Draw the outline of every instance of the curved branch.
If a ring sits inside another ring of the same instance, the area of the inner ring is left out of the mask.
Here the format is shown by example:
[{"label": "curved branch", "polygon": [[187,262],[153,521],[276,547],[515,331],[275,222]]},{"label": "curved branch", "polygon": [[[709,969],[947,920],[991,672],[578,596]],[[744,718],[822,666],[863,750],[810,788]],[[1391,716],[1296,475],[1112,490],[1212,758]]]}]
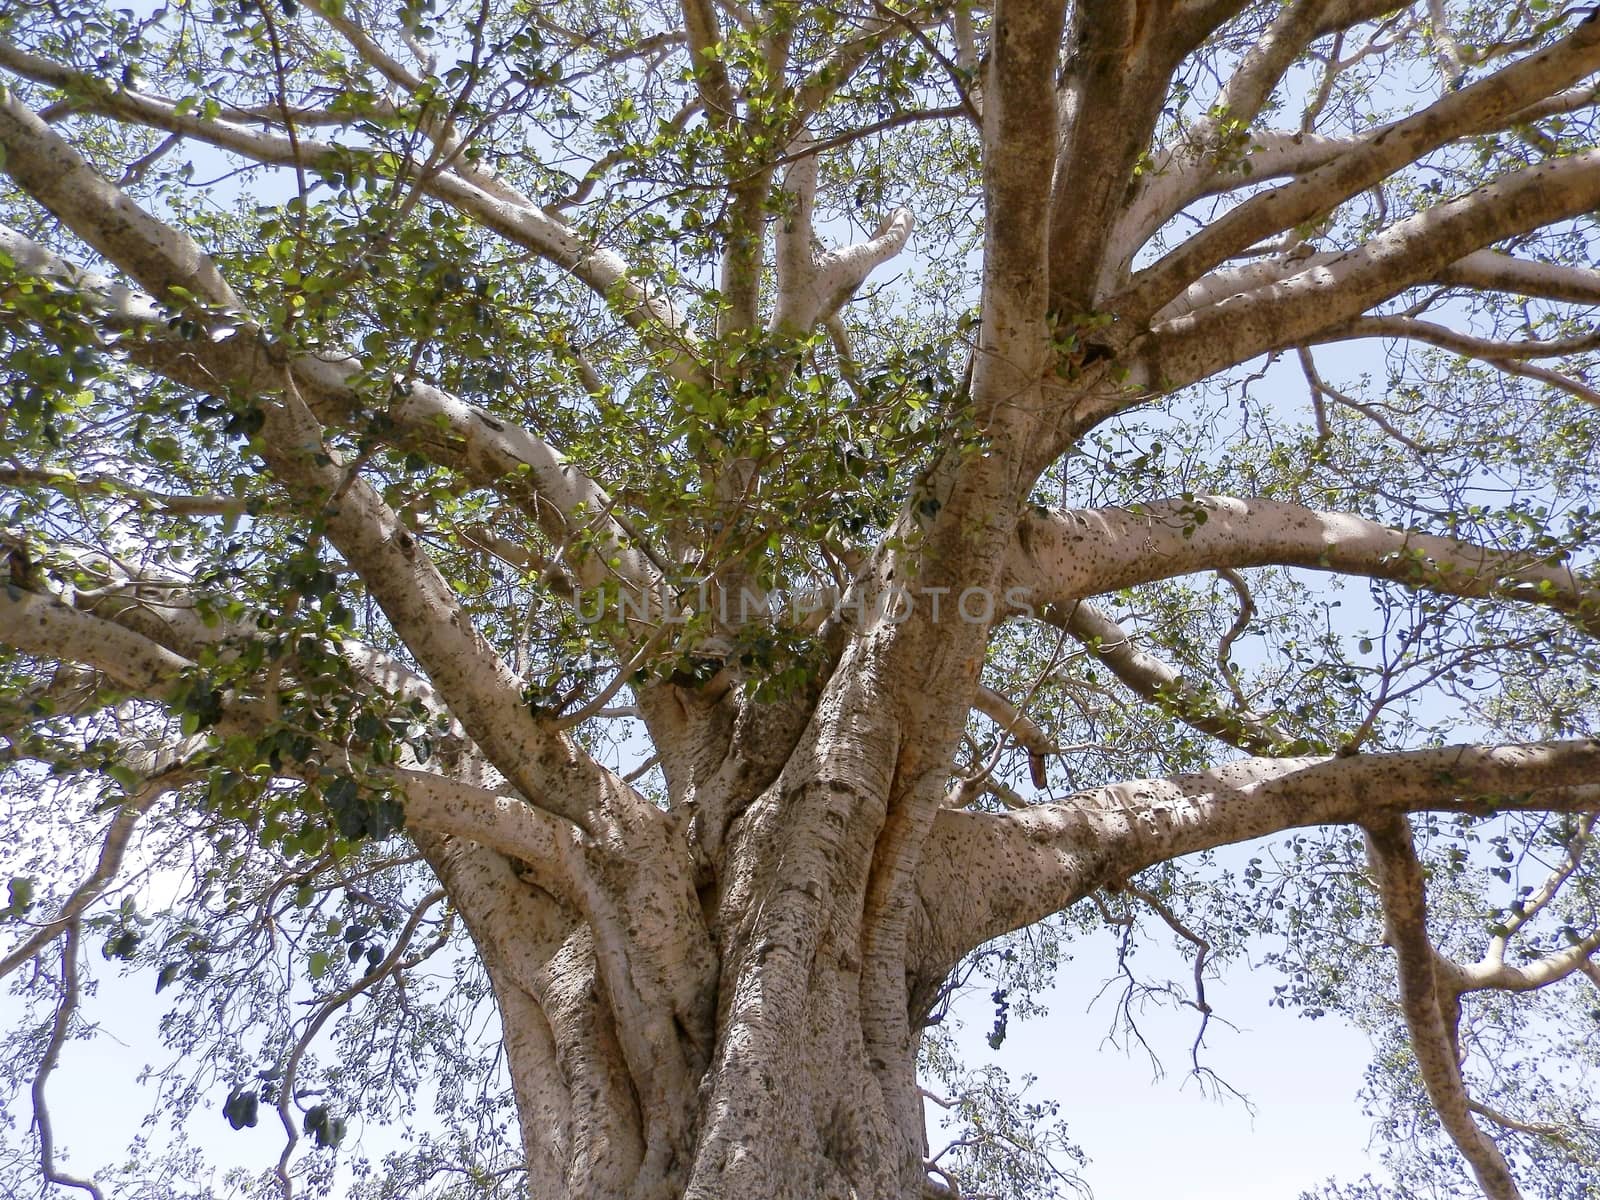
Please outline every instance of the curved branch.
[{"label": "curved branch", "polygon": [[102,472],[76,472],[62,468],[40,467],[0,466],[0,487],[18,488],[45,488],[78,500],[97,495],[109,499],[123,498],[144,510],[170,516],[238,516],[245,513],[248,502],[242,497],[218,495],[183,495],[167,493],[137,486],[119,476]]},{"label": "curved branch", "polygon": [[1137,510],[1114,508],[1052,512],[1036,508],[1022,518],[1007,564],[1007,582],[1019,588],[1033,607],[1068,604],[1078,598],[1203,570],[1280,565],[1384,579],[1446,595],[1474,598],[1497,597],[1545,606],[1563,614],[1592,636],[1600,636],[1600,586],[1567,567],[1549,565],[1550,555],[1499,550],[1451,538],[1394,528],[1351,514],[1321,511],[1282,501],[1201,495],[1152,503]]},{"label": "curved branch", "polygon": [[1543,340],[1503,340],[1482,338],[1460,333],[1445,326],[1408,317],[1387,316],[1361,318],[1319,336],[1317,341],[1330,342],[1372,337],[1421,341],[1462,356],[1480,360],[1506,373],[1533,379],[1566,392],[1589,404],[1600,407],[1600,391],[1579,380],[1553,370],[1528,363],[1528,359],[1591,353],[1600,349],[1600,334],[1594,333],[1566,338]]},{"label": "curved branch", "polygon": [[[1108,253],[1108,232],[1114,230],[1140,158],[1148,151],[1176,67],[1215,30],[1245,7],[1243,0],[1174,5],[1145,0],[1081,0],[1073,6],[1059,86],[1060,148],[1056,156],[1049,230],[1049,304],[1052,311],[1068,316],[1096,309],[1096,291],[1104,268],[1122,265],[1115,248]],[[991,219],[1004,220],[1007,210],[990,207]],[[1049,133],[1042,125],[1034,134],[1043,141]],[[1002,37],[997,31],[991,42],[999,47]]]},{"label": "curved branch", "polygon": [[1432,810],[1480,814],[1499,811],[1600,811],[1600,742],[1588,739],[1511,745],[1461,745],[1379,754],[1308,758],[1245,758],[1201,773],[1127,782],[1078,793],[1061,801],[1003,814],[941,810],[930,835],[918,885],[944,968],[991,938],[1040,920],[1108,884],[1118,884],[1150,866],[1180,856],[1307,826],[1381,821],[1387,813]]},{"label": "curved branch", "polygon": [[1186,286],[1232,256],[1277,233],[1316,218],[1422,156],[1459,137],[1497,128],[1522,110],[1558,89],[1577,83],[1600,66],[1600,20],[1584,19],[1566,38],[1365,137],[1359,146],[1288,184],[1246,200],[1148,268],[1136,274],[1130,287],[1112,303],[1116,310],[1139,321],[1161,308]]},{"label": "curved branch", "polygon": [[193,776],[185,770],[172,769],[149,779],[117,806],[116,813],[106,830],[95,866],[63,903],[57,914],[37,927],[20,945],[0,959],[1,980],[74,926],[85,911],[115,879],[138,821],[160,797],[191,780]]},{"label": "curved branch", "polygon": [[468,840],[529,865],[549,892],[560,894],[566,890],[558,883],[565,871],[559,867],[563,845],[571,839],[571,828],[517,797],[428,771],[393,767],[383,773],[393,780],[403,796],[406,828]]},{"label": "curved branch", "polygon": [[1036,612],[1037,617],[1070,633],[1121,682],[1134,693],[1194,729],[1248,752],[1263,755],[1302,752],[1308,747],[1282,735],[1269,721],[1254,713],[1225,706],[1218,698],[1192,685],[1171,665],[1136,647],[1131,637],[1117,622],[1097,606],[1083,599],[1066,604],[1051,604]]},{"label": "curved branch", "polygon": [[159,699],[168,696],[183,672],[194,665],[192,661],[131,630],[114,623],[76,610],[52,595],[0,589],[0,643],[40,659],[90,666],[126,690]]},{"label": "curved branch", "polygon": [[[1257,355],[1303,343],[1417,284],[1439,276],[1474,251],[1546,225],[1573,218],[1600,206],[1600,151],[1588,150],[1510,173],[1455,199],[1438,203],[1388,227],[1355,249],[1312,264],[1289,277],[1162,323],[1134,342],[1128,360],[1131,381],[1138,387],[1170,390]],[[1105,405],[1105,416],[1126,406],[1129,399],[1120,396]]]},{"label": "curved branch", "polygon": [[81,927],[76,919],[68,923],[62,947],[62,992],[51,1027],[44,1057],[37,1070],[30,1089],[35,1131],[38,1138],[41,1173],[48,1184],[82,1190],[95,1200],[103,1200],[103,1193],[92,1180],[83,1179],[61,1172],[54,1162],[54,1136],[45,1094],[47,1079],[58,1064],[79,999],[78,957]]},{"label": "curved branch", "polygon": [[1401,1006],[1423,1084],[1443,1126],[1463,1154],[1489,1200],[1522,1200],[1499,1147],[1473,1121],[1471,1103],[1461,1073],[1458,1051],[1459,1005],[1437,977],[1438,952],[1429,939],[1426,923],[1426,896],[1422,867],[1416,855],[1408,822],[1398,814],[1367,825],[1366,841],[1385,916],[1385,941],[1396,953]]},{"label": "curved branch", "polygon": [[1061,752],[1055,741],[1035,722],[997,691],[987,686],[980,686],[975,695],[973,707],[994,722],[1003,733],[1011,737],[1032,756],[1051,756]]},{"label": "curved branch", "polygon": [[[14,599],[0,591],[0,643],[41,659],[86,664],[139,695],[163,700],[193,662],[114,620],[80,611],[52,596],[24,592]],[[533,864],[548,867],[558,859],[560,839],[570,837],[570,829],[525,800],[417,768],[374,768],[374,773],[390,779],[404,795],[406,827],[470,839]],[[226,699],[219,729],[240,732],[263,729],[268,719],[265,709]],[[126,816],[127,832],[121,832],[126,809],[108,833],[106,845],[111,848],[116,837],[125,838],[137,816]],[[163,774],[151,780],[164,791],[179,784]],[[329,745],[321,748],[328,761],[340,762],[341,754]],[[0,977],[14,968],[13,955],[7,955]],[[114,860],[108,860],[112,870],[121,853],[119,843]]]},{"label": "curved branch", "polygon": [[1381,316],[1360,318],[1321,335],[1319,341],[1335,341],[1369,337],[1417,340],[1467,356],[1492,361],[1560,357],[1600,351],[1600,332],[1553,339],[1504,340],[1483,338],[1461,333],[1446,326],[1409,317]]}]

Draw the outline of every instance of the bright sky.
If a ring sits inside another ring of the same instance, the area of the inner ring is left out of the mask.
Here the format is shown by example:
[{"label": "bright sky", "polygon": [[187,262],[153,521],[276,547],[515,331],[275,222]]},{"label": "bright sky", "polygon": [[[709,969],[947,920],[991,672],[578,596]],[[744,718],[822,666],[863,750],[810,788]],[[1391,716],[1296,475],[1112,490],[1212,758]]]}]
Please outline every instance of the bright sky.
[{"label": "bright sky", "polygon": [[[1111,938],[1099,935],[1076,946],[1047,1001],[1049,1016],[1013,1026],[999,1052],[990,1051],[985,1040],[993,1015],[987,992],[976,991],[963,1007],[968,1024],[961,1041],[971,1063],[996,1061],[1016,1079],[1028,1072],[1039,1077],[1029,1099],[1058,1098],[1070,1135],[1090,1156],[1084,1177],[1098,1200],[1291,1200],[1333,1176],[1352,1182],[1369,1173],[1382,1178],[1381,1167],[1366,1153],[1372,1124],[1361,1112],[1357,1094],[1371,1053],[1366,1037],[1332,1016],[1313,1022],[1269,1004],[1279,974],[1238,964],[1206,988],[1214,1012],[1202,1061],[1250,1099],[1255,1114],[1235,1097],[1215,1098],[1189,1074],[1189,1048],[1199,1021],[1194,1009],[1149,1008],[1141,1019],[1141,1030],[1162,1059],[1166,1074],[1156,1080],[1149,1057],[1137,1046],[1129,1055],[1106,1042],[1120,988],[1114,983],[1096,1003],[1101,982],[1116,970]],[[1150,945],[1139,953],[1142,971],[1170,965],[1173,979],[1187,979],[1188,965]]]}]

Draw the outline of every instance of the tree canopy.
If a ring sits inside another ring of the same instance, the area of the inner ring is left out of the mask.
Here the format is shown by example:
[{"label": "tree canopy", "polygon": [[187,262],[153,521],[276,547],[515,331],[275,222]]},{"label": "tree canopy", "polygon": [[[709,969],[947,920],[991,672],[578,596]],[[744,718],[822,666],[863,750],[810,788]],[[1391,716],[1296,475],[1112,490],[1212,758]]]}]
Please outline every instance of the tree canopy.
[{"label": "tree canopy", "polygon": [[[1,968],[22,1014],[0,1058],[0,1189],[16,1195],[751,1198],[1051,1197],[1076,1189],[1071,1094],[1043,1099],[956,1051],[946,1017],[963,987],[992,990],[998,1046],[1059,969],[1102,971],[1193,1010],[1202,1079],[1207,978],[1230,961],[1278,971],[1280,1004],[1356,1023],[1375,1046],[1366,1089],[1392,1179],[1329,1183],[1328,1200],[1600,1195],[1599,509],[1599,19],[1562,4],[1367,0],[172,0],[154,7],[11,0],[0,5],[0,638]],[[154,1087],[172,1124],[281,1125],[277,1161],[219,1180],[183,1138],[153,1131],[126,1157],[49,1108],[50,1073],[94,1031],[83,1005],[107,973],[130,974],[164,1003]],[[410,1141],[378,1162],[351,1150],[359,1125],[412,1125]],[[1103,928],[1122,939],[1118,963],[1065,962],[1067,944]],[[1193,970],[1150,978],[1132,949],[1167,938]]]}]

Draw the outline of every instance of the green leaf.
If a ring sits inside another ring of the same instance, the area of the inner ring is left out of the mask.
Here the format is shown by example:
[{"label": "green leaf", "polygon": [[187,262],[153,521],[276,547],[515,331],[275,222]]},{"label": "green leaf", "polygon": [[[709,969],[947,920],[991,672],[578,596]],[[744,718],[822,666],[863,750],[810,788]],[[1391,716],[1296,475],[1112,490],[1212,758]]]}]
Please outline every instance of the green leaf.
[{"label": "green leaf", "polygon": [[35,882],[29,877],[17,876],[9,880],[7,887],[9,903],[6,908],[0,911],[0,919],[7,919],[21,916],[33,903],[35,892]]}]

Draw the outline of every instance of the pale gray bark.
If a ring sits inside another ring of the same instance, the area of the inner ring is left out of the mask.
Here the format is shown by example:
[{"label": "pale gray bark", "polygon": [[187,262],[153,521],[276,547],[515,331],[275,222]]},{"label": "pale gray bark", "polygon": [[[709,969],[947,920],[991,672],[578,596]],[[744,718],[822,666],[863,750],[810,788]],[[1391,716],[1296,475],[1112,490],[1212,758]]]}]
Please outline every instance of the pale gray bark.
[{"label": "pale gray bark", "polygon": [[1039,919],[1108,884],[1116,884],[1154,864],[1211,847],[1253,839],[1286,828],[1378,821],[1393,813],[1429,809],[1442,811],[1529,810],[1593,812],[1600,803],[1600,786],[1594,783],[1600,744],[1579,740],[1503,747],[1465,745],[1415,751],[1327,758],[1243,759],[1201,774],[1117,784],[1017,813],[996,816],[949,811],[940,814],[925,857],[920,885],[940,949],[953,961],[974,945]]},{"label": "pale gray bark", "polygon": [[1367,826],[1368,853],[1385,911],[1385,940],[1397,957],[1401,1003],[1421,1077],[1441,1122],[1464,1155],[1488,1200],[1521,1200],[1522,1195],[1499,1148],[1475,1123],[1462,1075],[1458,1045],[1459,1004],[1456,997],[1440,986],[1437,953],[1427,933],[1424,877],[1405,817],[1393,815]]},{"label": "pale gray bark", "polygon": [[1247,200],[1155,264],[1136,275],[1125,304],[1144,314],[1159,309],[1193,279],[1263,239],[1323,214],[1436,147],[1468,134],[1494,128],[1552,90],[1578,82],[1600,66],[1600,21],[1587,20],[1563,40],[1461,90],[1453,92],[1419,112],[1368,136],[1362,143],[1288,184]]},{"label": "pale gray bark", "polygon": [[1056,512],[1032,510],[1021,520],[1007,565],[1007,583],[1027,605],[1037,609],[1157,580],[1206,570],[1281,565],[1389,580],[1440,594],[1480,598],[1507,597],[1556,609],[1592,634],[1600,635],[1600,586],[1568,566],[1551,565],[1551,550],[1519,552],[1472,544],[1461,540],[1389,527],[1349,513],[1319,511],[1283,501],[1201,495],[1152,503],[1135,510],[1105,509]]}]

